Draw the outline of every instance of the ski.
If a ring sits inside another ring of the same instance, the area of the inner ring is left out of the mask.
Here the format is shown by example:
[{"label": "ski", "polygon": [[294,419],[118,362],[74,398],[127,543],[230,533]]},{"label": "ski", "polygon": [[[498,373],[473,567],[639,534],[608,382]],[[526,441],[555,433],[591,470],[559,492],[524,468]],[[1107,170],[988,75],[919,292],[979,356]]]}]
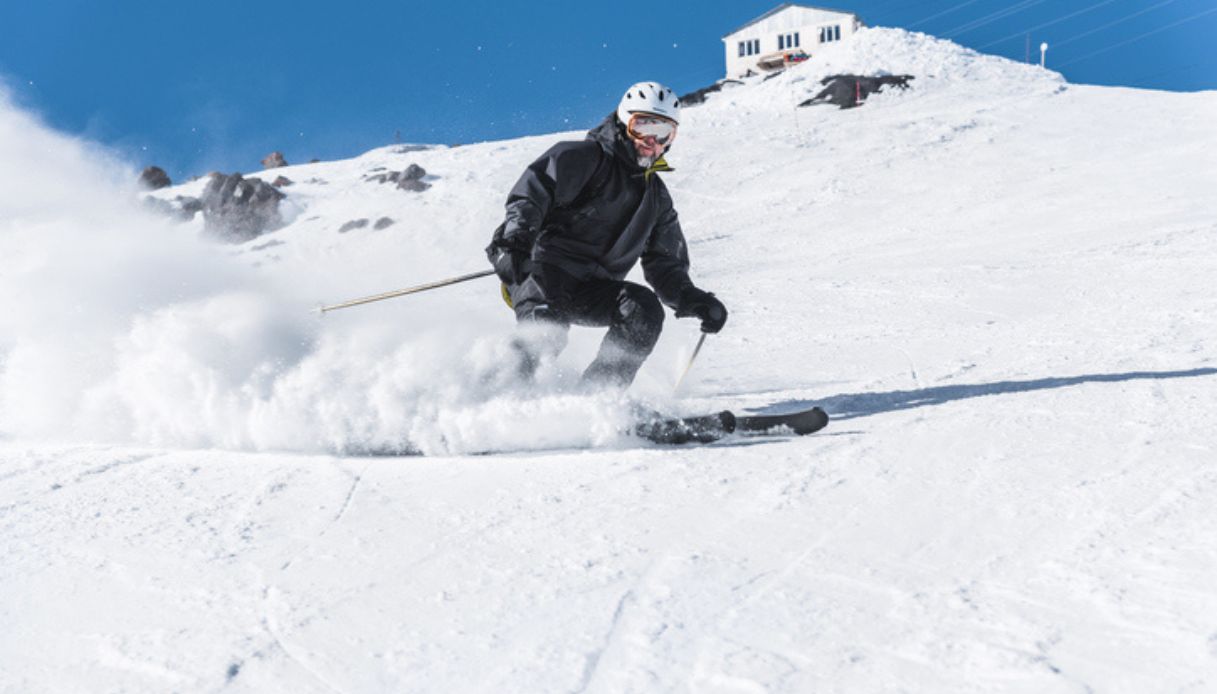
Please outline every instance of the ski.
[{"label": "ski", "polygon": [[711,443],[737,431],[753,435],[765,433],[805,435],[813,433],[825,427],[830,418],[819,406],[797,412],[768,415],[739,415],[727,410],[707,415],[675,418],[654,414],[639,421],[635,427],[635,434],[650,441],[664,444]]}]

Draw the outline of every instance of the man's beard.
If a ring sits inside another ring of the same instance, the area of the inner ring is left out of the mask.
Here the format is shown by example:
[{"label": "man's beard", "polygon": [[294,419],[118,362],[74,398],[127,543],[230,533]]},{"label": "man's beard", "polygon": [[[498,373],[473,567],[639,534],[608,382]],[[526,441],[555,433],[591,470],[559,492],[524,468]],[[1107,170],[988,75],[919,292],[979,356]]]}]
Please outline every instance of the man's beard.
[{"label": "man's beard", "polygon": [[637,155],[637,161],[638,165],[643,168],[650,168],[658,159],[661,155],[657,154],[653,156],[649,156]]}]

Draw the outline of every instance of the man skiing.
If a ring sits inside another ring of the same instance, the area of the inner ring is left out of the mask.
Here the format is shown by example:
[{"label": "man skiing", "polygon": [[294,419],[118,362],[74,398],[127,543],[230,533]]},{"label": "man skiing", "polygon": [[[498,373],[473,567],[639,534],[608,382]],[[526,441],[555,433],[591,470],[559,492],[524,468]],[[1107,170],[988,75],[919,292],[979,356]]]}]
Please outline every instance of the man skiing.
[{"label": "man skiing", "polygon": [[[562,351],[570,324],[609,328],[597,355],[582,377],[590,385],[628,386],[658,340],[665,315],[661,303],[675,310],[676,317],[698,317],[704,332],[716,333],[726,324],[727,310],[713,294],[696,288],[690,279],[687,248],[669,192],[657,173],[672,170],[663,158],[675,139],[680,119],[680,101],[671,90],[653,81],[631,85],[615,111],[581,141],[557,143],[526,169],[508,195],[505,218],[486,251],[522,329],[513,343],[522,356],[522,370],[530,377],[542,356]],[[649,288],[623,280],[640,259]]]}]

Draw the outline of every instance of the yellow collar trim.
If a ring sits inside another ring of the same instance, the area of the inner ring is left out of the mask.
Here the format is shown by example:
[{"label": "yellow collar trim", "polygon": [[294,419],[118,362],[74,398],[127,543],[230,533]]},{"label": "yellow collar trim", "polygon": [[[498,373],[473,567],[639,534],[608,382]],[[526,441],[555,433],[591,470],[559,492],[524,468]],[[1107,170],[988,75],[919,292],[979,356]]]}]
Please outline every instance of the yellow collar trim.
[{"label": "yellow collar trim", "polygon": [[662,156],[654,162],[651,166],[647,168],[644,174],[644,180],[649,180],[649,178],[653,173],[662,172],[675,171],[666,161]]}]

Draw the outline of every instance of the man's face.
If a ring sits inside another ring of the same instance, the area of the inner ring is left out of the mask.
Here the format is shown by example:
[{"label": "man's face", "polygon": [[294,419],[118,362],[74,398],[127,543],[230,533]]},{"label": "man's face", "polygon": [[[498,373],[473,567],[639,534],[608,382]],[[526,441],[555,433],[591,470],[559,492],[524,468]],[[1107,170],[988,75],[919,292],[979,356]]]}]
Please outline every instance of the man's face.
[{"label": "man's face", "polygon": [[652,161],[657,160],[671,145],[676,133],[676,124],[671,120],[658,116],[647,114],[637,114],[632,117],[627,129],[630,137],[640,158]]},{"label": "man's face", "polygon": [[659,158],[665,150],[665,146],[659,144],[653,136],[642,139],[633,139],[634,145],[640,157],[654,160]]}]

